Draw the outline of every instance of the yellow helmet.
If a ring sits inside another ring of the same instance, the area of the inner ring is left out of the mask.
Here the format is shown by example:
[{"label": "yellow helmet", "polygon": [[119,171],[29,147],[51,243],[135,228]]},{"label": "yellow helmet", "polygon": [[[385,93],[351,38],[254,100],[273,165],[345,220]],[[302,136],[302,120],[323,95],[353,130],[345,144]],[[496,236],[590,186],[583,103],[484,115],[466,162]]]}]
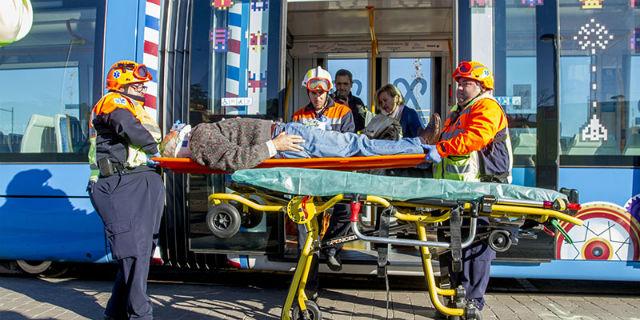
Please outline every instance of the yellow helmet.
[{"label": "yellow helmet", "polygon": [[152,80],[152,76],[144,64],[139,64],[133,61],[126,60],[122,60],[113,64],[107,75],[106,81],[107,83],[106,88],[110,90],[119,90],[124,86],[129,84],[146,82]]},{"label": "yellow helmet", "polygon": [[489,90],[494,90],[494,78],[492,73],[486,66],[481,63],[474,61],[461,61],[453,73],[453,77],[456,82],[460,79],[465,78],[473,80],[480,82],[483,87]]}]

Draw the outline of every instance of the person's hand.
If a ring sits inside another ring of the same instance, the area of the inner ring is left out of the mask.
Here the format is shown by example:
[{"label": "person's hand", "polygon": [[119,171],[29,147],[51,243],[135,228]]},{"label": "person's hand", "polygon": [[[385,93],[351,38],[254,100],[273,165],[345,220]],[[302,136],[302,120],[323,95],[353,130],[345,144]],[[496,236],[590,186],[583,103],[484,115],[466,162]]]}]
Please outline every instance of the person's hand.
[{"label": "person's hand", "polygon": [[422,145],[425,150],[426,155],[425,157],[426,161],[431,161],[435,163],[439,163],[443,160],[442,159],[435,145]]},{"label": "person's hand", "polygon": [[277,151],[304,151],[304,148],[300,144],[304,143],[304,139],[300,136],[296,135],[289,135],[282,131],[277,137],[272,140],[275,147]]}]

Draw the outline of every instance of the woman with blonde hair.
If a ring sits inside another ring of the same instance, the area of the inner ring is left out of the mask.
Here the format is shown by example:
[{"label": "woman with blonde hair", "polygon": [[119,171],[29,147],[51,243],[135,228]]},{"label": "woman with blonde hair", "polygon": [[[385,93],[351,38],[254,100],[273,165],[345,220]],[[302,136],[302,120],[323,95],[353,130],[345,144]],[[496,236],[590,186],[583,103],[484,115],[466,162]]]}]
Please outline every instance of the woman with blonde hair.
[{"label": "woman with blonde hair", "polygon": [[391,84],[386,84],[377,91],[376,95],[378,102],[378,108],[381,113],[399,121],[402,128],[402,134],[403,138],[411,138],[419,136],[424,127],[420,120],[419,116],[416,110],[405,105],[403,96],[397,87]]}]

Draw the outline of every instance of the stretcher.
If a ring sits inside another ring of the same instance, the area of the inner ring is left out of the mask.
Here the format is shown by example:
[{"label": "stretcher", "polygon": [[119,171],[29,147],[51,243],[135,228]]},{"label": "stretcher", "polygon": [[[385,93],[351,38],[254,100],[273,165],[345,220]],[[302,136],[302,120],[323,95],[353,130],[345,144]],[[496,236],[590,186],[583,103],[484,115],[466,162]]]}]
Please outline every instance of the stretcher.
[{"label": "stretcher", "polygon": [[[356,170],[384,169],[399,168],[409,168],[417,166],[425,161],[425,154],[407,154],[405,155],[379,156],[364,157],[336,158],[314,158],[292,159],[268,159],[259,164],[256,168],[294,167],[333,170],[347,170],[351,171]],[[159,164],[159,166],[177,173],[208,174],[216,174],[225,173],[224,171],[212,169],[200,165],[189,158],[180,158],[159,157],[151,159]]]},{"label": "stretcher", "polygon": [[[448,250],[451,254],[451,272],[462,272],[462,250],[479,241],[485,241],[496,251],[504,252],[525,233],[531,232],[538,225],[552,228],[561,222],[582,225],[582,221],[572,216],[580,208],[579,204],[569,201],[570,197],[575,198],[575,191],[569,190],[564,193],[543,189],[492,183],[481,183],[415,178],[381,176],[351,172],[286,167],[243,170],[235,172],[231,177],[232,182],[229,187],[234,193],[216,193],[209,195],[208,200],[211,206],[206,218],[209,229],[218,237],[233,237],[248,212],[269,212],[286,214],[295,223],[304,225],[307,230],[306,238],[281,314],[281,319],[321,319],[321,312],[317,304],[307,296],[305,289],[314,254],[326,244],[359,240],[382,244],[379,248],[378,273],[386,273],[387,264],[385,251],[389,245],[412,246],[419,249],[430,299],[435,308],[444,315],[467,319],[476,319],[477,315],[474,305],[465,301],[465,292],[462,286],[443,287],[437,284],[431,262],[432,256],[430,249]],[[319,224],[316,217],[338,203],[348,203],[351,210],[350,225],[352,233],[339,238],[319,240]],[[365,231],[361,226],[360,217],[364,205],[379,208],[381,212],[378,229]],[[392,218],[397,219],[396,223],[413,227],[417,235],[416,239],[394,238]],[[429,241],[428,234],[444,229],[447,238]],[[478,221],[481,217],[489,220],[488,227],[478,228]]]}]

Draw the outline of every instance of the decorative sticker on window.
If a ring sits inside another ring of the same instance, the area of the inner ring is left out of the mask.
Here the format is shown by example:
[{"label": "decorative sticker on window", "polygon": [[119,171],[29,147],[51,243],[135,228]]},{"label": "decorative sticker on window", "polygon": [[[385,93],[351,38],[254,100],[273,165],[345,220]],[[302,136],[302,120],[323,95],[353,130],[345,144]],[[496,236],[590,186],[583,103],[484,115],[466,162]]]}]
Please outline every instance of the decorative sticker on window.
[{"label": "decorative sticker on window", "polygon": [[602,9],[604,0],[580,0],[581,5],[581,9],[587,10],[598,9]]},{"label": "decorative sticker on window", "polygon": [[229,33],[227,28],[216,28],[214,31],[210,32],[210,41],[212,41],[212,45],[214,52],[218,53],[222,53],[227,52],[227,45]]},{"label": "decorative sticker on window", "polygon": [[582,141],[599,141],[600,139],[607,140],[607,130],[600,122],[598,118],[597,83],[598,76],[597,61],[597,50],[605,51],[609,43],[614,37],[609,32],[605,25],[598,22],[592,17],[588,22],[581,26],[577,34],[572,38],[577,41],[581,49],[587,51],[590,56],[590,98],[589,103],[591,107],[591,117],[588,122],[584,127],[582,131]]},{"label": "decorative sticker on window", "polygon": [[520,2],[521,6],[528,7],[532,7],[544,5],[544,1],[542,0],[521,0]]},{"label": "decorative sticker on window", "polygon": [[243,115],[248,114],[266,114],[267,67],[268,39],[269,4],[267,0],[252,0],[250,1],[236,1],[228,10],[228,27],[226,53],[226,67],[225,92],[223,98],[243,97],[248,99],[243,101],[252,101],[247,105],[223,105],[225,114]]},{"label": "decorative sticker on window", "polygon": [[593,114],[588,124],[583,128],[582,133],[582,140],[587,141],[598,141],[602,139],[606,141],[607,139],[608,130],[601,124],[596,114]]},{"label": "decorative sticker on window", "polygon": [[235,4],[234,1],[230,0],[213,0],[211,4],[215,9],[222,10],[227,10]]}]

